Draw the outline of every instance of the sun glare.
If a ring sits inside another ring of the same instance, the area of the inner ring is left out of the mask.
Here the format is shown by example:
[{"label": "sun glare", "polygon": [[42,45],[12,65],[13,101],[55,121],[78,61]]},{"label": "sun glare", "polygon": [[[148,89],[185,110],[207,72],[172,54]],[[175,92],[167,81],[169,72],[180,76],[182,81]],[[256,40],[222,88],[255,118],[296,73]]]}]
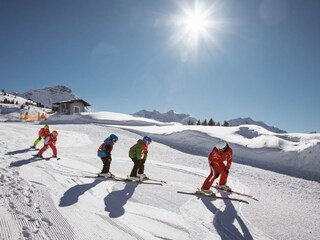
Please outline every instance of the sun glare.
[{"label": "sun glare", "polygon": [[185,22],[186,26],[192,34],[196,34],[200,33],[200,32],[205,30],[205,25],[206,21],[204,15],[198,14],[199,13],[194,13],[189,16],[186,17]]},{"label": "sun glare", "polygon": [[180,5],[181,13],[172,17],[171,22],[175,28],[174,29],[175,32],[172,37],[171,41],[174,45],[181,44],[189,48],[198,48],[201,41],[212,43],[215,43],[216,41],[213,34],[215,29],[216,30],[221,27],[219,23],[214,15],[217,11],[217,6],[216,2],[209,6],[205,6],[203,1],[195,1],[193,6],[187,5]]}]

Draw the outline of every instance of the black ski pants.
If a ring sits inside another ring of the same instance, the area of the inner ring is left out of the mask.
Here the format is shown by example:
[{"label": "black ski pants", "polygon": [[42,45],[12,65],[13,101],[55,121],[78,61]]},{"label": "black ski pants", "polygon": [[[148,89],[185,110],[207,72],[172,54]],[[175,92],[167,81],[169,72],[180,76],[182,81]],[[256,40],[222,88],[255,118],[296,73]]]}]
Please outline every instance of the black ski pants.
[{"label": "black ski pants", "polygon": [[138,160],[137,158],[131,158],[134,164],[133,168],[130,174],[130,177],[137,177],[137,173],[139,174],[143,174],[144,172],[144,166],[146,159],[142,159]]},{"label": "black ski pants", "polygon": [[109,172],[112,159],[107,157],[101,157],[101,159],[103,163],[103,168],[101,172],[102,173],[107,173]]}]

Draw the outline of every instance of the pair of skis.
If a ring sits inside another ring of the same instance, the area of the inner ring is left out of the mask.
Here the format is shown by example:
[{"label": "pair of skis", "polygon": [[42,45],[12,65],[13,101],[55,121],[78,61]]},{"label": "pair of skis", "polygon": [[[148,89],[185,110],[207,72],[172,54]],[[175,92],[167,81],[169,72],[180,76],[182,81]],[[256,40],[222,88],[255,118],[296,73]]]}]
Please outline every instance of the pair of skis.
[{"label": "pair of skis", "polygon": [[193,192],[178,191],[176,192],[180,194],[191,195],[201,197],[208,197],[214,199],[220,199],[225,200],[236,201],[246,203],[248,204],[248,202],[244,200],[236,198],[226,197],[217,196],[214,194],[206,194],[199,191]]},{"label": "pair of skis", "polygon": [[166,183],[166,181],[155,179],[147,178],[149,179],[141,180],[129,180],[131,179],[116,176],[108,178],[101,176],[97,175],[99,176],[85,176],[83,177],[90,178],[96,178],[106,180],[117,181],[126,182],[130,182],[140,184],[145,184],[158,185],[162,185]]},{"label": "pair of skis", "polygon": [[[41,157],[36,154],[33,154],[34,157],[46,160],[50,160],[51,158],[55,158],[56,160],[60,160],[60,157],[53,156],[47,157]],[[30,150],[39,150],[39,149],[33,146],[30,146]]]},{"label": "pair of skis", "polygon": [[214,189],[220,190],[222,191],[231,193],[246,197],[250,198],[256,201],[259,201],[257,198],[252,195],[247,194],[231,190],[226,190],[217,186],[212,186],[212,188],[216,188]]},{"label": "pair of skis", "polygon": [[34,157],[46,160],[51,160],[49,159],[55,158],[56,160],[60,160],[60,157],[53,156],[47,157],[41,157],[36,154],[32,156],[34,156]]},{"label": "pair of skis", "polygon": [[[203,193],[198,190],[199,191],[194,192],[190,192],[178,191],[177,193],[189,195],[201,196],[214,198],[215,199],[223,199],[237,201],[241,202],[248,203],[247,201],[240,199],[236,198],[224,197],[216,196],[216,194],[207,194]],[[247,197],[257,201],[259,201],[258,199],[251,195],[234,191],[232,190],[226,190],[217,186],[213,186],[213,188],[215,188],[218,190],[231,193],[236,194],[240,196]]]}]

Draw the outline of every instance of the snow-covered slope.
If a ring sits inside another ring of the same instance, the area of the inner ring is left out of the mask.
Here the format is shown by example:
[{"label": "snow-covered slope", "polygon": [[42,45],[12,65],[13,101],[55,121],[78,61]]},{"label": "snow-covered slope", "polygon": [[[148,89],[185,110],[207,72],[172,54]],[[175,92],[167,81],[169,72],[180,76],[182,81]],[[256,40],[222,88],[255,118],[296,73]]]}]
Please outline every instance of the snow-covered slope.
[{"label": "snow-covered slope", "polygon": [[[27,111],[29,115],[35,114],[49,112],[52,110],[35,106],[36,104],[37,103],[19,96],[7,93],[3,94],[1,91],[0,96],[0,121],[16,121],[20,120],[21,116],[21,114],[25,114]],[[11,102],[9,103],[4,103],[5,100]]]},{"label": "snow-covered slope", "polygon": [[[313,180],[320,181],[320,163],[319,159],[320,143],[320,134],[305,134],[275,133],[256,125],[244,125],[235,127],[209,126],[189,126],[176,123],[164,123],[149,119],[122,114],[107,112],[99,112],[95,113],[84,113],[77,115],[55,115],[49,118],[46,122],[55,124],[56,123],[77,124],[89,123],[115,125],[120,128],[142,135],[149,134],[152,138],[173,148],[186,153],[206,157],[211,150],[214,143],[220,139],[227,140],[235,151],[234,161],[237,162],[281,173]],[[163,136],[167,136],[166,137],[163,143]]]},{"label": "snow-covered slope", "polygon": [[138,112],[131,115],[136,116],[137,116],[150,119],[153,119],[157,121],[164,122],[176,122],[184,124],[188,124],[190,120],[192,123],[196,123],[197,119],[193,117],[189,114],[181,114],[177,113],[172,110],[169,111],[165,113],[161,113],[155,110],[153,111],[142,110]]},{"label": "snow-covered slope", "polygon": [[45,106],[51,108],[53,103],[57,102],[70,100],[77,99],[76,95],[72,93],[72,90],[67,87],[62,85],[60,85],[53,87],[49,87],[41,89],[35,89],[21,94],[19,95],[27,99],[31,99],[34,101],[41,103]]},{"label": "snow-covered slope", "polygon": [[231,125],[230,126],[250,125],[255,125],[260,126],[272,132],[279,133],[286,133],[286,131],[280,129],[272,126],[270,126],[261,121],[255,121],[253,120],[249,117],[245,118],[238,118],[230,120],[227,122]]},{"label": "snow-covered slope", "polygon": [[[57,147],[60,161],[53,159],[49,161],[34,159],[28,147],[34,140],[41,125],[26,123],[0,123],[0,239],[166,239],[292,239],[318,240],[319,199],[320,189],[319,182],[305,180],[233,162],[227,183],[235,190],[255,195],[260,201],[253,200],[233,194],[218,192],[217,196],[237,198],[243,202],[177,194],[177,191],[193,191],[202,184],[208,173],[207,157],[195,155],[199,148],[204,154],[203,144],[211,148],[218,137],[224,137],[231,142],[236,157],[247,149],[249,158],[256,151],[262,150],[257,155],[257,162],[274,152],[274,148],[279,149],[285,154],[291,151],[296,154],[307,150],[310,155],[318,155],[319,134],[277,135],[257,126],[248,126],[248,130],[240,127],[226,128],[218,127],[208,132],[209,127],[197,126],[182,126],[178,124],[153,126],[148,122],[131,118],[129,127],[125,123],[130,117],[113,113],[98,113],[89,117],[93,120],[90,124],[86,113],[82,125],[80,115],[76,125],[71,119],[64,119],[63,124],[54,124],[54,118],[50,120],[51,131],[55,129],[59,131]],[[101,170],[102,162],[96,155],[97,148],[110,133],[116,134],[119,138],[113,149],[111,170],[115,175],[126,176],[134,165],[128,157],[128,149],[141,137],[142,133],[152,133],[154,140],[150,146],[145,172],[149,177],[168,181],[162,186],[142,185],[90,178],[84,176],[92,176]],[[278,161],[282,162],[283,155],[278,155]],[[112,121],[117,124],[123,120],[124,124],[113,125]],[[134,126],[135,120],[139,126]],[[49,149],[45,154],[51,154]],[[314,169],[319,169],[317,164]]]}]

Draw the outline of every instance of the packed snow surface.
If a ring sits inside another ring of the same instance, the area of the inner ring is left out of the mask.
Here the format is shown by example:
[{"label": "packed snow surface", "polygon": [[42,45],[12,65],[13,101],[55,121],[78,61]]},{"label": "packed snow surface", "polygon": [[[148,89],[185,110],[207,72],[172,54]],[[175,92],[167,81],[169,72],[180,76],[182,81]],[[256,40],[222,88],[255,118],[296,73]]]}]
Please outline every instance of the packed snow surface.
[{"label": "packed snow surface", "polygon": [[[320,134],[276,134],[257,126],[249,125],[228,128],[224,127],[184,126],[180,124],[162,124],[157,122],[114,113],[93,113],[79,115],[50,118],[46,123],[59,132],[57,147],[60,160],[52,159],[48,161],[37,159],[31,155],[37,152],[29,149],[37,136],[37,132],[44,123],[0,122],[0,239],[175,239],[312,239],[319,239],[318,226],[320,211],[318,207],[320,200],[319,170]],[[112,157],[111,172],[118,176],[126,177],[134,164],[128,156],[128,149],[145,134],[150,135],[154,140],[150,146],[145,172],[150,178],[165,180],[167,184],[159,185],[128,183],[92,178],[102,167],[102,162],[96,155],[97,148],[112,132],[120,138],[113,148]],[[254,195],[259,201],[234,194],[216,191],[218,196],[233,198],[241,201],[191,196],[176,193],[179,191],[193,192],[200,187],[209,172],[207,156],[218,139],[226,139],[234,150],[234,161],[231,167],[228,184],[236,191]],[[52,150],[48,149],[44,154],[49,157]]]}]

